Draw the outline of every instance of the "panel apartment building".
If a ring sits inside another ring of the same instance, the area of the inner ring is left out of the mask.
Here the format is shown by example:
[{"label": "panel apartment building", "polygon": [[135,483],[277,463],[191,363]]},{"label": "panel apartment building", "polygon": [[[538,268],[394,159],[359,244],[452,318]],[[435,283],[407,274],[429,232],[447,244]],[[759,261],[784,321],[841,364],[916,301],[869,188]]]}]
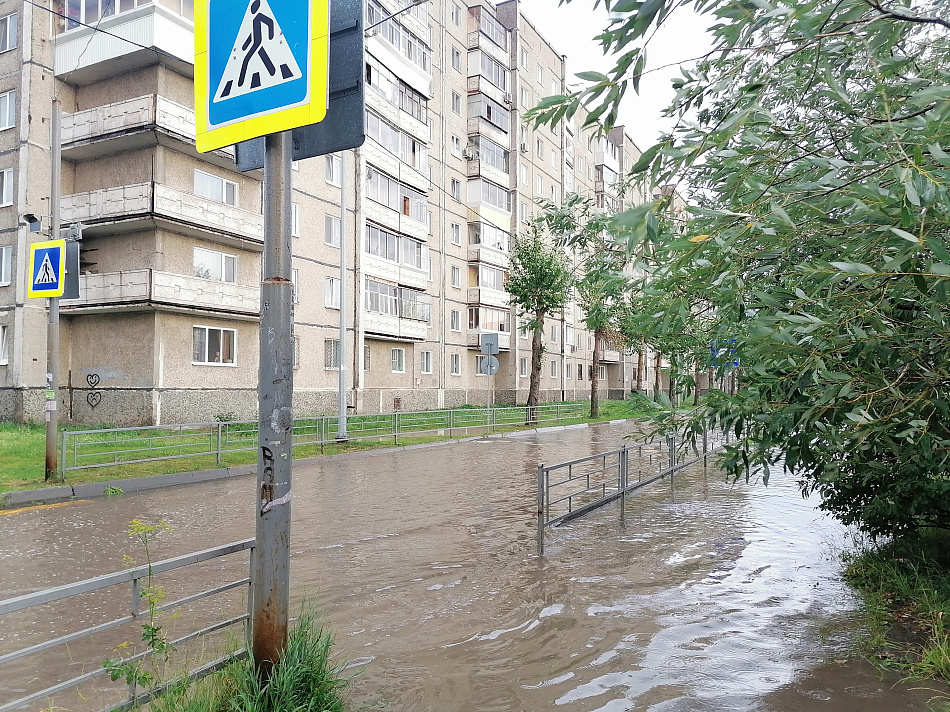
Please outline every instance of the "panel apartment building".
[{"label": "panel apartment building", "polygon": [[[224,413],[253,419],[257,403],[259,303],[263,227],[261,172],[237,173],[231,148],[201,155],[195,151],[192,0],[0,0],[0,419],[42,420],[46,369],[46,302],[26,299],[28,244],[45,236],[31,232],[21,216],[33,212],[49,230],[51,100],[58,96],[63,106],[62,222],[83,224],[81,299],[62,302],[60,407],[63,420],[139,424],[205,421]],[[512,0],[496,5],[440,0],[412,7],[370,31],[365,62],[368,139],[362,148],[343,156],[318,157],[293,165],[295,408],[300,415],[334,412],[338,377],[340,308],[346,312],[348,403],[356,413],[523,401],[527,394],[530,341],[508,303],[504,286],[511,237],[535,209],[535,196],[557,200],[567,191],[595,194],[606,209],[619,207],[611,185],[639,154],[621,128],[595,142],[568,123],[535,131],[522,125],[522,112],[565,86],[565,58],[548,44]],[[592,368],[600,369],[605,394],[620,395],[636,383],[637,358],[608,347],[600,364],[591,363],[593,341],[574,303],[545,325],[544,399],[584,399]],[[493,377],[479,375],[481,337],[499,333],[501,370]],[[406,8],[403,0],[366,0],[368,26]],[[338,278],[341,240],[348,240],[347,288],[342,295]],[[346,191],[346,234],[341,233],[341,191]]]}]

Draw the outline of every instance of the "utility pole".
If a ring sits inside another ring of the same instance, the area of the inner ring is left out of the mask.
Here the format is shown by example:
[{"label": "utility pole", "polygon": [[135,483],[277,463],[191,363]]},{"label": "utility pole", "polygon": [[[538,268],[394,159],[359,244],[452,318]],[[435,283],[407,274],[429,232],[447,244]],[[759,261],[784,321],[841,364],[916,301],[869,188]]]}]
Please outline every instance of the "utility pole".
[{"label": "utility pole", "polygon": [[258,486],[251,621],[253,658],[262,677],[269,678],[273,665],[279,663],[287,638],[289,595],[289,553],[291,510],[293,359],[292,318],[291,162],[292,135],[290,130],[265,136],[263,281],[261,291]]},{"label": "utility pole", "polygon": [[346,169],[348,150],[340,152],[341,158],[341,197],[340,201],[341,207],[340,264],[339,280],[340,286],[339,310],[338,387],[338,419],[336,441],[341,442],[348,441],[347,425],[346,366],[347,362],[346,351],[346,268],[347,252],[346,207],[347,173]]},{"label": "utility pole", "polygon": [[[45,470],[45,481],[58,480],[59,476],[58,459],[58,425],[59,421],[58,408],[60,343],[59,316],[59,297],[49,298],[47,345],[46,403],[45,407],[46,425]],[[50,240],[60,240],[61,142],[61,102],[54,98],[52,104],[51,133],[51,188],[50,193],[51,223]]]}]

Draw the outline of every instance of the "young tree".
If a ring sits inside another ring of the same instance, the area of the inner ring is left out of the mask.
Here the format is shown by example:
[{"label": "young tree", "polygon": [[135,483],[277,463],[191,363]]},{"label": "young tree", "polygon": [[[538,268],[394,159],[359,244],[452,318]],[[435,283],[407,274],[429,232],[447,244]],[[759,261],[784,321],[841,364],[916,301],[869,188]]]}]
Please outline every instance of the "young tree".
[{"label": "young tree", "polygon": [[543,352],[542,338],[545,318],[563,308],[567,301],[572,280],[565,255],[546,235],[543,223],[535,218],[527,231],[515,237],[512,243],[506,289],[510,296],[510,301],[518,310],[520,318],[527,318],[527,325],[532,333],[532,353],[529,392],[527,402],[530,420],[537,419],[533,408],[538,405]]},{"label": "young tree", "polygon": [[535,115],[538,121],[557,121],[587,103],[592,121],[612,122],[626,86],[635,87],[643,70],[647,39],[676,6],[686,5],[715,14],[715,49],[675,83],[678,93],[669,114],[691,117],[647,151],[633,169],[661,185],[679,179],[694,190],[690,235],[665,234],[636,216],[630,242],[651,241],[661,264],[648,288],[673,294],[669,315],[652,326],[676,334],[692,303],[706,299],[719,317],[741,331],[741,386],[735,394],[715,393],[695,413],[695,422],[727,427],[740,438],[724,462],[735,475],[782,461],[799,478],[804,492],[819,492],[825,509],[875,535],[898,534],[929,526],[950,527],[950,255],[950,35],[950,5],[933,0],[887,3],[871,0],[732,2],[728,0],[658,1],[613,5],[615,19],[602,38],[605,50],[620,53],[616,68],[608,75],[583,75],[591,83],[575,95],[551,98]]}]

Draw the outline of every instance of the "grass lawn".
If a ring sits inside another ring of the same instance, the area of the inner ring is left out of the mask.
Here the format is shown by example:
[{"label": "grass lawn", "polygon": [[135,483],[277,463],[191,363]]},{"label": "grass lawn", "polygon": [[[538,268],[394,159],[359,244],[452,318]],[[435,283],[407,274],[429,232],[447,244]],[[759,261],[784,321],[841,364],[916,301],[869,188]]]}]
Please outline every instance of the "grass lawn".
[{"label": "grass lawn", "polygon": [[[110,448],[148,447],[151,451],[143,456],[166,455],[171,459],[161,461],[110,465],[68,473],[67,484],[88,483],[215,468],[219,466],[214,455],[203,455],[184,458],[172,457],[179,451],[206,452],[208,445],[207,434],[179,436],[174,445],[160,447],[153,443],[146,432],[133,441],[113,443],[104,434],[101,444],[102,451],[108,455]],[[0,422],[0,492],[40,488],[58,483],[44,483],[45,447],[45,427],[41,425],[22,425]],[[413,429],[446,428],[442,421],[448,411],[435,411],[418,416],[418,425],[408,418],[400,425],[401,431],[396,439],[390,434],[350,441],[344,444],[302,445],[294,448],[295,459],[348,452],[442,441],[465,436],[464,425],[478,426],[485,423],[486,407],[456,410],[456,429],[452,436],[429,433],[412,434]],[[643,400],[601,401],[598,421],[639,417],[647,414],[652,407]],[[355,416],[349,420],[351,437],[356,437],[361,429],[369,434],[377,421],[389,421],[378,416]],[[250,464],[256,461],[256,450],[223,454],[220,467]],[[495,433],[510,432],[525,429],[524,423],[518,422],[496,426]],[[538,425],[567,425],[589,422],[587,417],[542,423]],[[249,447],[254,447],[257,435],[255,431],[247,433],[246,440]],[[481,434],[485,428],[478,428],[469,434]],[[241,432],[231,435],[240,440]]]}]

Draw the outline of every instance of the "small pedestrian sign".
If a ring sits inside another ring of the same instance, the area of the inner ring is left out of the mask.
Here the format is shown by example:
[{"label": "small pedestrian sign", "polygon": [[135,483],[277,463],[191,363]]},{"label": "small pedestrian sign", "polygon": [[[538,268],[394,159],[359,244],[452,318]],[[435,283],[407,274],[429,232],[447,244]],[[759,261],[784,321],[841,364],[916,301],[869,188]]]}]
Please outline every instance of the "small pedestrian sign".
[{"label": "small pedestrian sign", "polygon": [[328,99],[329,0],[199,0],[195,6],[195,89],[198,151],[206,152],[252,138],[319,122],[326,116]]},{"label": "small pedestrian sign", "polygon": [[33,243],[30,247],[30,272],[31,278],[28,288],[28,298],[41,298],[60,297],[64,294],[65,280],[65,259],[66,245],[65,240],[54,240],[50,241]]}]

